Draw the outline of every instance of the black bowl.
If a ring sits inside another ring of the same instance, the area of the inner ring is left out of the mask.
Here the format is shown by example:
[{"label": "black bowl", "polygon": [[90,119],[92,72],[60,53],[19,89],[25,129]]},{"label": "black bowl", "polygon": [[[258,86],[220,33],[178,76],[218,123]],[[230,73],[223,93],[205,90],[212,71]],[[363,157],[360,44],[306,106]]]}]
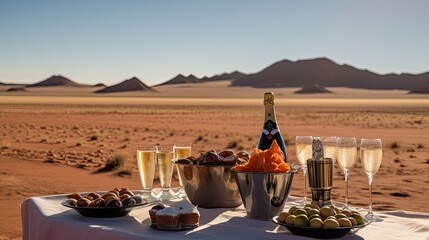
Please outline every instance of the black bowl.
[{"label": "black bowl", "polygon": [[61,204],[66,207],[74,209],[76,211],[83,216],[87,217],[100,218],[107,218],[124,216],[128,214],[129,212],[135,208],[137,208],[147,204],[148,203],[147,201],[143,199],[142,203],[137,204],[133,206],[110,207],[82,207],[72,206],[66,203],[66,200],[62,201]]},{"label": "black bowl", "polygon": [[364,227],[368,225],[370,223],[366,222],[364,223],[366,224],[356,226],[348,227],[330,228],[332,229],[322,228],[302,227],[285,224],[278,221],[278,216],[275,216],[272,221],[277,224],[283,226],[284,226],[292,233],[296,235],[304,236],[313,238],[326,239],[338,238],[343,236],[350,232],[351,230],[356,233],[359,229]]}]

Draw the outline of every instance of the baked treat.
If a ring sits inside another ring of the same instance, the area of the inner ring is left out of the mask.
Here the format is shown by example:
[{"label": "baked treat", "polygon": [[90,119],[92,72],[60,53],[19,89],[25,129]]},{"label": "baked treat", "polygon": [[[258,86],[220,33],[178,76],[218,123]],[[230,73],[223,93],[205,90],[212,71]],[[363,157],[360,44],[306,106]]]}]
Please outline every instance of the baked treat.
[{"label": "baked treat", "polygon": [[127,206],[128,207],[133,206],[137,204],[133,197],[130,196],[121,200],[123,206]]},{"label": "baked treat", "polygon": [[226,157],[221,160],[223,165],[235,165],[237,161],[238,157],[239,156],[233,155],[229,155],[231,156]]},{"label": "baked treat", "polygon": [[234,155],[234,152],[231,150],[224,150],[220,152],[219,152],[218,156],[219,154],[219,156],[224,158]]},{"label": "baked treat", "polygon": [[156,224],[158,229],[177,230],[179,225],[179,212],[174,208],[169,207],[160,210],[156,212]]},{"label": "baked treat", "polygon": [[91,203],[87,206],[90,207],[104,207],[105,205],[105,200],[102,198],[98,198],[90,202]]},{"label": "baked treat", "polygon": [[139,204],[143,202],[143,200],[141,196],[135,195],[133,196],[132,196],[136,202],[136,204]]},{"label": "baked treat", "polygon": [[73,199],[78,200],[83,197],[78,193],[71,193],[73,194],[68,194],[66,197],[69,199]]},{"label": "baked treat", "polygon": [[247,160],[249,160],[250,156],[248,152],[244,151],[240,151],[239,153],[238,151],[236,155],[240,158]]},{"label": "baked treat", "polygon": [[128,190],[122,190],[120,193],[120,195],[126,194],[132,196],[134,196],[134,193],[131,191],[127,189]]},{"label": "baked treat", "polygon": [[102,197],[104,199],[105,199],[110,196],[114,197],[118,197],[117,196],[115,193],[111,192],[109,192],[105,193]]},{"label": "baked treat", "polygon": [[120,195],[120,200],[123,201],[125,199],[132,197],[131,195],[125,193]]},{"label": "baked treat", "polygon": [[105,203],[106,207],[121,207],[122,205],[121,201],[118,198],[111,196],[105,199]]},{"label": "baked treat", "polygon": [[180,228],[190,228],[197,227],[199,226],[200,214],[196,207],[190,203],[185,201],[186,202],[180,202],[173,206],[178,210],[180,217],[179,222]]},{"label": "baked treat", "polygon": [[63,202],[67,205],[72,206],[76,206],[77,202],[77,200],[73,198],[71,198],[66,200]]},{"label": "baked treat", "polygon": [[152,225],[156,226],[157,225],[156,218],[156,213],[160,210],[164,209],[165,207],[166,206],[160,203],[152,207],[149,211],[149,213],[151,220]]},{"label": "baked treat", "polygon": [[85,198],[79,198],[81,199],[77,200],[76,205],[78,207],[86,207],[92,202],[89,199]]},{"label": "baked treat", "polygon": [[90,200],[94,200],[102,197],[101,196],[101,195],[95,192],[93,192],[89,194],[85,197],[88,198]]}]

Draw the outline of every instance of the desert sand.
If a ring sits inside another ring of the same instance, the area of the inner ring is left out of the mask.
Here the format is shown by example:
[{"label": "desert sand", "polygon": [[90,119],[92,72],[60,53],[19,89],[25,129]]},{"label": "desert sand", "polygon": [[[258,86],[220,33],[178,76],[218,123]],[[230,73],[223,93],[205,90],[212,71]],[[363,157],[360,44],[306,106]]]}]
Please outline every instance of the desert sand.
[{"label": "desert sand", "polygon": [[[140,144],[171,144],[175,141],[192,141],[194,155],[211,148],[217,150],[230,149],[251,151],[257,143],[262,126],[263,116],[262,94],[267,89],[229,88],[219,86],[220,92],[213,89],[217,83],[207,83],[212,87],[195,86],[202,91],[189,90],[189,86],[160,86],[157,93],[134,93],[123,95],[94,96],[88,92],[81,92],[77,96],[59,96],[59,92],[49,94],[29,92],[21,93],[0,93],[0,239],[21,238],[20,203],[28,197],[82,191],[106,190],[118,186],[127,186],[133,189],[142,189],[135,163],[135,145]],[[338,136],[362,138],[381,138],[384,144],[383,163],[375,178],[373,190],[374,210],[401,210],[429,212],[429,207],[426,202],[429,195],[429,98],[418,95],[411,96],[402,91],[372,91],[328,88],[333,94],[308,98],[291,94],[295,89],[285,89],[275,90],[277,95],[276,104],[277,118],[284,138],[287,143],[289,162],[297,164],[294,148],[295,135]],[[351,206],[365,207],[368,203],[368,184],[358,159],[351,173],[349,194]],[[109,157],[119,153],[127,154],[130,165],[126,168],[132,175],[117,176],[116,171],[94,174],[96,170],[102,168]],[[335,169],[333,199],[342,202],[345,194],[343,175],[337,165]],[[303,178],[301,173],[295,177],[290,195],[303,196]],[[374,97],[363,99],[364,95]],[[200,89],[212,89],[204,92]],[[172,184],[177,187],[177,180]]]}]

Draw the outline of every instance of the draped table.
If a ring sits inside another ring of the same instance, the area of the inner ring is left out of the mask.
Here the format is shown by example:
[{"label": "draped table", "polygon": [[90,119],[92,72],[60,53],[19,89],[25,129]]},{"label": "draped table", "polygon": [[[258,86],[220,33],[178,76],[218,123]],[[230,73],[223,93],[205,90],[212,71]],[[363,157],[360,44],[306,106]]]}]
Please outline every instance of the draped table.
[{"label": "draped table", "polygon": [[[270,221],[260,221],[247,218],[243,205],[236,208],[226,208],[210,209],[198,208],[201,214],[200,227],[191,230],[179,231],[159,231],[151,228],[148,211],[154,204],[149,204],[132,211],[127,216],[112,218],[90,218],[82,216],[72,209],[62,206],[61,201],[67,198],[63,195],[50,195],[52,196],[30,197],[21,204],[21,211],[23,234],[23,240],[31,239],[46,240],[52,239],[71,240],[79,239],[84,240],[100,239],[105,240],[129,240],[184,239],[280,239],[311,239],[304,237],[293,235],[285,227],[277,225]],[[385,221],[376,223],[372,223],[356,232],[347,234],[342,239],[429,239],[429,213],[398,211],[387,211],[385,212],[375,212]],[[298,204],[301,198],[290,196],[285,209]]]}]

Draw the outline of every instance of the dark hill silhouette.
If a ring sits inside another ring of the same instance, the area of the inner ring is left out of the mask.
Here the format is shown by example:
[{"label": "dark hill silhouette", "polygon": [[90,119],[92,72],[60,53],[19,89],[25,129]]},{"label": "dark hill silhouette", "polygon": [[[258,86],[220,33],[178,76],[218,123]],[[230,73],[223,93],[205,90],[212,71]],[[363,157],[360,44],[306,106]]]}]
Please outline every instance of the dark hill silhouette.
[{"label": "dark hill silhouette", "polygon": [[297,91],[296,91],[293,93],[300,94],[304,94],[321,93],[332,93],[332,92],[328,90],[323,87],[316,84],[312,85],[309,85],[305,86],[301,89]]},{"label": "dark hill silhouette", "polygon": [[27,87],[38,87],[57,86],[62,86],[81,87],[89,87],[89,85],[79,84],[63,76],[59,75],[53,75],[53,76],[34,84],[27,85]]},{"label": "dark hill silhouette", "polygon": [[257,73],[246,75],[232,82],[231,86],[249,86],[262,88],[269,87],[299,87],[316,84],[328,87],[345,87],[375,89],[400,89],[409,90],[429,86],[429,72],[421,74],[387,74],[383,75],[371,72],[367,70],[361,70],[349,65],[340,65],[327,58],[316,58],[318,59],[300,60],[293,62],[288,60],[284,60],[277,62]]},{"label": "dark hill silhouette", "polygon": [[200,82],[200,79],[193,75],[192,74],[186,77],[184,75],[180,74],[175,77],[165,82],[158,85],[157,86],[173,84],[177,84],[192,83],[196,83]]},{"label": "dark hill silhouette", "polygon": [[411,90],[409,93],[410,94],[429,94],[429,85],[428,87],[424,87]]},{"label": "dark hill silhouette", "polygon": [[106,87],[106,85],[102,83],[98,83],[98,84],[93,85],[93,87]]},{"label": "dark hill silhouette", "polygon": [[26,92],[27,90],[23,87],[10,87],[12,88],[8,88],[7,91],[8,92]]},{"label": "dark hill silhouette", "polygon": [[110,86],[100,90],[95,91],[95,93],[112,93],[116,92],[133,91],[154,91],[136,77],[133,77],[129,79],[115,85]]},{"label": "dark hill silhouette", "polygon": [[237,71],[233,71],[235,72],[228,73],[224,73],[219,75],[215,75],[210,78],[209,78],[204,81],[211,81],[228,80],[233,80],[241,78],[247,75]]}]

